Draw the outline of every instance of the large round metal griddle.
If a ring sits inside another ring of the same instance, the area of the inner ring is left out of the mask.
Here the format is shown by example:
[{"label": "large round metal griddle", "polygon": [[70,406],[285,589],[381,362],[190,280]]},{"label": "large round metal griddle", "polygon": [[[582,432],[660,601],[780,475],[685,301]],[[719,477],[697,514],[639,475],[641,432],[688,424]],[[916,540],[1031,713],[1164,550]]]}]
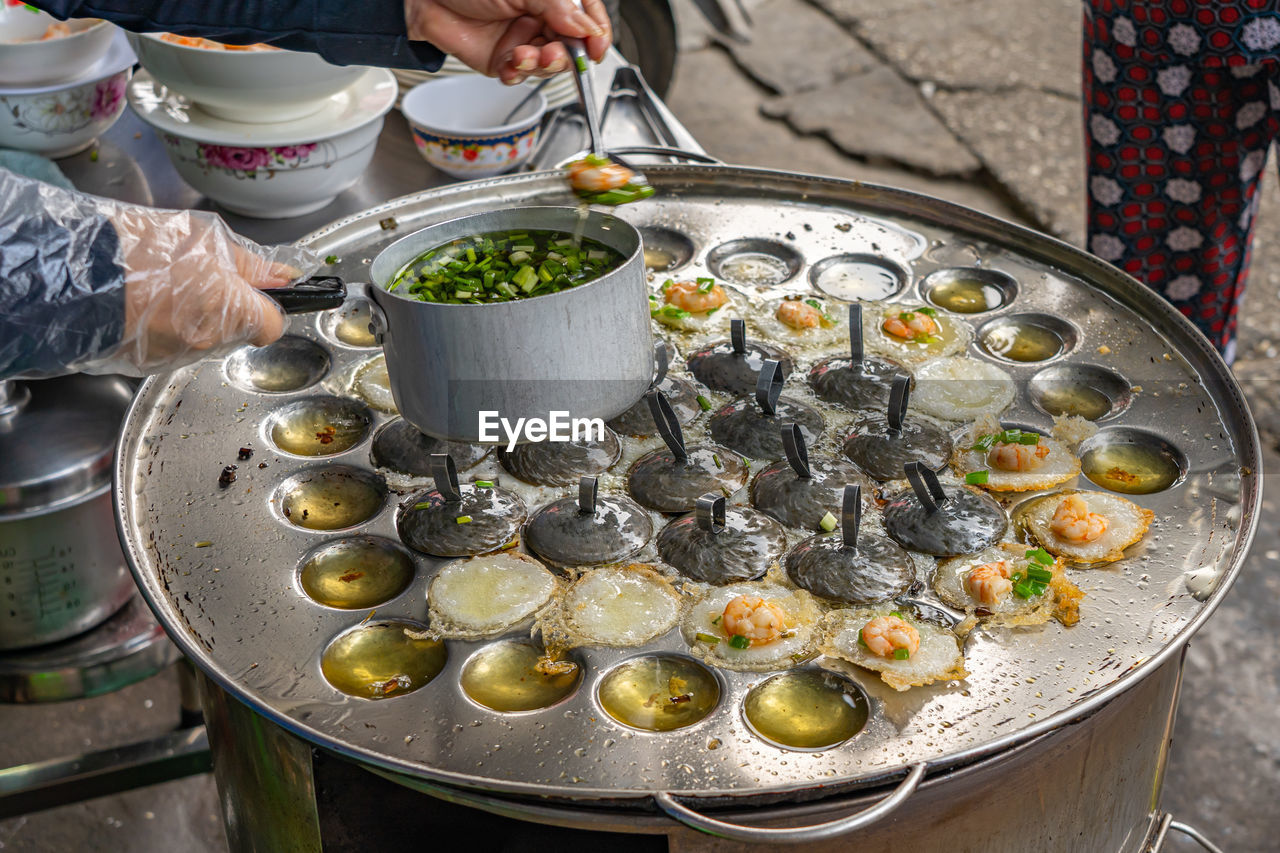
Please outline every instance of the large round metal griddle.
[{"label": "large round metal griddle", "polygon": [[[920,281],[933,270],[977,264],[1006,272],[1020,284],[1016,301],[973,325],[1010,313],[1039,312],[1073,322],[1079,343],[1054,365],[1097,364],[1116,372],[1136,389],[1127,410],[1099,425],[1145,429],[1178,448],[1190,463],[1184,481],[1168,491],[1135,499],[1156,513],[1148,538],[1111,567],[1071,573],[1086,593],[1078,626],[975,632],[966,645],[969,679],[895,694],[870,673],[823,657],[813,664],[846,673],[871,697],[871,722],[855,739],[819,753],[782,750],[751,734],[740,711],[746,690],[770,674],[718,671],[723,693],[718,709],[694,727],[667,733],[634,732],[603,714],[594,694],[603,672],[642,651],[688,652],[676,629],[640,649],[580,648],[586,674],[578,691],[559,706],[522,714],[495,714],[468,701],[457,684],[461,666],[487,642],[448,641],[448,666],[435,680],[413,693],[379,701],[348,698],[323,680],[318,662],[327,642],[371,615],[322,607],[304,596],[295,579],[301,558],[322,542],[358,533],[396,539],[394,493],[375,517],[351,532],[320,534],[289,525],[273,500],[282,482],[305,470],[340,465],[372,472],[369,436],[344,453],[318,460],[274,451],[264,422],[293,400],[327,394],[352,397],[351,376],[378,351],[341,345],[330,334],[333,316],[293,317],[288,332],[320,343],[333,359],[328,375],[307,389],[281,394],[256,393],[233,381],[224,362],[206,362],[146,381],[129,412],[118,456],[116,486],[121,531],[139,586],[173,638],[200,668],[247,705],[309,741],[378,768],[433,782],[511,794],[624,802],[662,791],[703,796],[811,796],[883,781],[922,761],[941,769],[992,754],[1091,712],[1177,651],[1219,604],[1245,557],[1255,526],[1261,486],[1257,436],[1240,391],[1224,364],[1183,318],[1137,282],[1065,244],[987,216],[924,196],[863,184],[742,168],[673,166],[645,168],[658,190],[656,199],[618,211],[636,226],[674,230],[693,241],[693,261],[679,276],[705,275],[707,255],[726,242],[749,238],[776,242],[794,251],[802,266],[794,278],[761,296],[808,290],[810,267],[830,255],[872,254],[908,267],[911,281],[894,300],[918,305]],[[451,187],[401,199],[337,223],[303,241],[319,254],[339,256],[336,273],[357,282],[380,247],[418,227],[502,205],[570,203],[559,175],[531,174]],[[426,619],[425,590],[440,561],[416,555],[416,576],[407,591],[376,610],[373,619]],[[1025,381],[1046,365],[1001,365],[1018,379],[1020,394],[1004,420],[1048,430],[1049,418],[1027,399]],[[847,424],[827,408],[827,432],[809,453],[838,455]],[[632,441],[621,460],[601,479],[601,494],[618,491],[629,460],[654,444]],[[800,363],[785,393],[815,402],[802,378],[820,353],[794,353]],[[531,509],[576,490],[523,489]],[[467,475],[494,474],[511,483],[491,456]],[[240,465],[233,487],[219,489],[218,474],[228,464]],[[705,441],[706,414],[685,430],[690,442]],[[415,491],[431,481],[388,476],[392,486]],[[694,344],[677,336],[676,375]],[[256,449],[252,461],[235,463],[241,445]],[[375,429],[392,416],[372,409]]]}]

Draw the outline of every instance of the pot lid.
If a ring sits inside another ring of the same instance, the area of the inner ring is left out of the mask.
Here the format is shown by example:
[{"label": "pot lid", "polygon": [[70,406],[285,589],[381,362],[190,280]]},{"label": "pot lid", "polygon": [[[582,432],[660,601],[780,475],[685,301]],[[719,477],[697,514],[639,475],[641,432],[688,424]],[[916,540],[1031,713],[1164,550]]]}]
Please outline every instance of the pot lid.
[{"label": "pot lid", "polygon": [[121,421],[133,393],[128,384],[118,377],[77,375],[30,382],[0,381],[0,519],[43,511],[78,501],[110,483],[114,450]]}]

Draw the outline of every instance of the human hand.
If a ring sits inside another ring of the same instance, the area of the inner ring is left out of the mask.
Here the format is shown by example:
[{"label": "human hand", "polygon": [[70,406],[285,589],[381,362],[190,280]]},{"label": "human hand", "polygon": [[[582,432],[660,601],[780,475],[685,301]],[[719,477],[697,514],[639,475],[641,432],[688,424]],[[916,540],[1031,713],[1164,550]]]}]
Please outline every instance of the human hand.
[{"label": "human hand", "polygon": [[285,286],[303,274],[303,267],[318,267],[310,253],[293,247],[265,248],[234,235],[220,218],[210,214],[119,205],[106,212],[120,239],[119,256],[125,279],[125,330],[122,342],[94,372],[108,368],[137,375],[175,367],[246,344],[263,346],[281,337],[285,319],[280,308],[257,289]]},{"label": "human hand", "polygon": [[613,41],[611,25],[602,0],[583,0],[581,9],[573,0],[405,0],[405,12],[409,38],[428,42],[474,69],[510,85],[522,82],[529,76],[546,77],[569,69],[571,61],[560,37],[583,38],[590,58],[599,62]]}]

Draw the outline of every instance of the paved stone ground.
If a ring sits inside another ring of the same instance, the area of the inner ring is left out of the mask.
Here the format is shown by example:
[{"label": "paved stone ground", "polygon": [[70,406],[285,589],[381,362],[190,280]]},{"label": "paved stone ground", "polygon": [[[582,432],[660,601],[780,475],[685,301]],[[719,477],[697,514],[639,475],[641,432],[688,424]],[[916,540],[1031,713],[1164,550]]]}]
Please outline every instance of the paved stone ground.
[{"label": "paved stone ground", "polygon": [[[686,4],[679,7],[684,52],[669,103],[708,150],[726,161],[866,180],[924,192],[1029,225],[1080,245],[1083,237],[1083,181],[1079,102],[1079,0],[812,0],[753,0],[757,37],[752,45],[717,46]],[[1267,500],[1252,556],[1233,592],[1191,648],[1163,806],[1203,830],[1229,852],[1276,850],[1280,826],[1280,648],[1275,639],[1280,623],[1280,522],[1275,501]],[[224,849],[213,785],[204,777],[0,823],[0,850],[45,851],[83,850],[212,852]],[[0,709],[0,766],[131,740],[171,725],[176,698],[172,676],[166,675],[108,697],[46,709]],[[1280,477],[1280,394],[1275,393],[1280,345],[1280,192],[1272,178],[1265,191],[1236,367],[1264,436],[1266,475]],[[1165,850],[1182,853],[1200,848],[1172,836]],[[128,728],[100,721],[129,720]]]}]

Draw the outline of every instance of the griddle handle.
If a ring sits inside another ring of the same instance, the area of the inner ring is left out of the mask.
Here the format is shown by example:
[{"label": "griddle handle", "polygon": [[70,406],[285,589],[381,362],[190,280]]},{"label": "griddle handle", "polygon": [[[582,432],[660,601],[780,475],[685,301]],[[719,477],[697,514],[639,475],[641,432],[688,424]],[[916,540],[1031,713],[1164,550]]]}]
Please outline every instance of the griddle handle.
[{"label": "griddle handle", "polygon": [[279,288],[261,289],[261,293],[276,302],[286,314],[296,314],[320,311],[341,307],[346,298],[347,290],[346,284],[341,278],[334,276],[317,276]]},{"label": "griddle handle", "polygon": [[772,417],[776,415],[777,403],[783,390],[784,376],[779,360],[769,359],[764,361],[762,368],[758,377],[755,394],[756,400],[765,416]]},{"label": "griddle handle", "polygon": [[594,515],[596,510],[598,479],[592,476],[585,476],[580,479],[579,488],[579,513],[586,515]]},{"label": "griddle handle", "polygon": [[861,484],[852,484],[844,486],[841,519],[841,527],[842,547],[847,550],[856,552],[862,511],[861,492]]},{"label": "griddle handle", "polygon": [[891,387],[887,412],[887,422],[889,433],[895,435],[901,432],[909,402],[910,388],[910,378],[904,375],[899,375],[894,381]]},{"label": "griddle handle", "polygon": [[695,517],[697,525],[704,530],[717,535],[723,532],[726,527],[726,500],[723,495],[712,492],[704,494],[698,498],[695,504]]},{"label": "griddle handle", "polygon": [[794,423],[787,423],[781,427],[781,438],[786,458],[798,477],[805,479],[810,479],[812,474],[803,434],[799,426]]},{"label": "griddle handle", "polygon": [[916,496],[929,514],[935,513],[946,500],[946,495],[935,473],[921,462],[916,461],[904,464],[904,471]]},{"label": "griddle handle", "polygon": [[735,841],[750,843],[779,844],[813,843],[847,834],[874,824],[889,815],[911,796],[920,784],[927,770],[926,762],[911,765],[906,776],[893,792],[875,805],[857,813],[828,822],[803,827],[773,828],[757,827],[731,823],[706,816],[679,802],[669,792],[658,792],[653,795],[657,806],[670,817],[696,830]]},{"label": "griddle handle", "polygon": [[655,372],[650,387],[657,388],[665,379],[669,368],[670,354],[668,345],[664,340],[659,340],[654,344]]},{"label": "griddle handle", "polygon": [[460,502],[462,498],[455,464],[449,454],[431,454],[430,463],[430,468],[435,484],[436,489],[447,502],[453,503]]},{"label": "griddle handle", "polygon": [[851,367],[856,370],[860,370],[865,357],[863,336],[862,307],[860,303],[851,303],[849,307],[849,318]]},{"label": "griddle handle", "polygon": [[689,459],[679,421],[665,394],[657,389],[648,391],[645,395],[658,431],[664,442],[677,459],[683,461]]},{"label": "griddle handle", "polygon": [[732,351],[734,355],[745,356],[747,352],[745,321],[739,318],[735,318],[730,320],[730,335]]}]

